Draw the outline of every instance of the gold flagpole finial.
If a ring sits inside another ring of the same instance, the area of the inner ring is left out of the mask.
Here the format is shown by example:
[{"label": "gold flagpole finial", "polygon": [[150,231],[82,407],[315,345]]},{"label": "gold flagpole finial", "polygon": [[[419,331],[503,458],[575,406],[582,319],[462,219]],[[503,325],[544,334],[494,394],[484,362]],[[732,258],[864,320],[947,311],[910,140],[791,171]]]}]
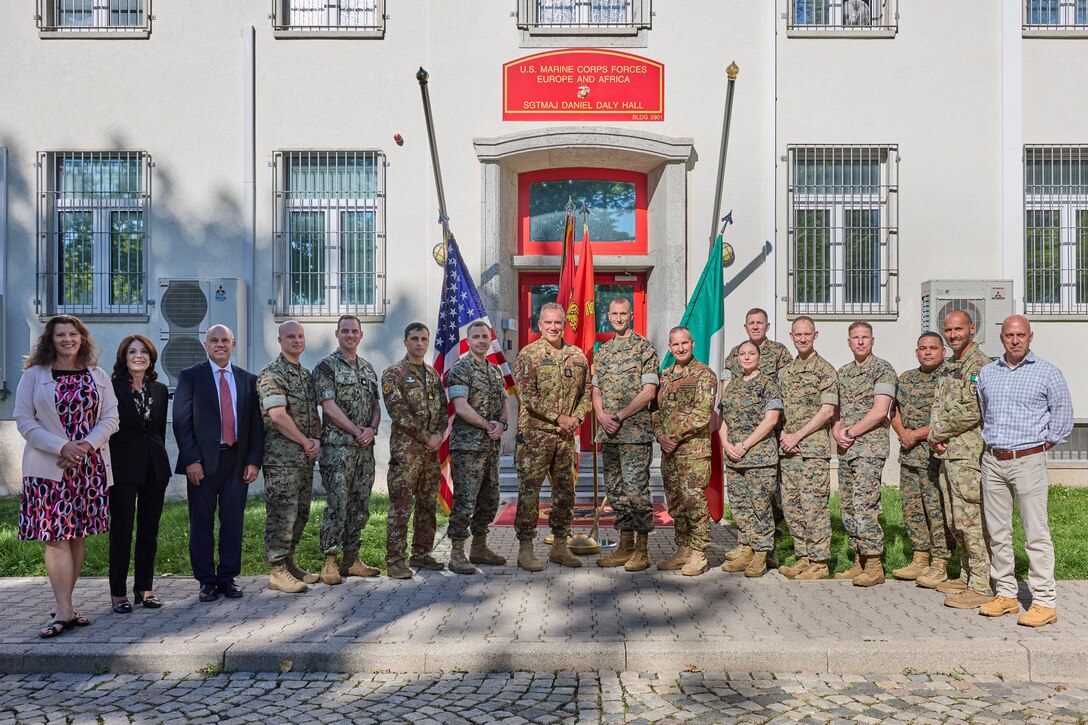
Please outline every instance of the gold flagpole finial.
[{"label": "gold flagpole finial", "polygon": [[738,67],[734,60],[726,69],[726,73],[729,80],[735,80],[740,70],[739,65]]}]

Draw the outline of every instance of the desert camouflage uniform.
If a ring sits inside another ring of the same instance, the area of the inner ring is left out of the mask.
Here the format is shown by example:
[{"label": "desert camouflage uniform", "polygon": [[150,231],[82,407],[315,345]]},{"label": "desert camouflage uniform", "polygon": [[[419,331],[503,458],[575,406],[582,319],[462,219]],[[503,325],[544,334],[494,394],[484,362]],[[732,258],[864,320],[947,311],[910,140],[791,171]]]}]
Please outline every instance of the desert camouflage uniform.
[{"label": "desert camouflage uniform", "polygon": [[552,503],[549,515],[549,525],[555,537],[570,537],[575,490],[574,472],[577,453],[575,436],[562,433],[557,428],[558,415],[562,414],[582,420],[591,408],[591,393],[589,364],[579,347],[566,343],[558,351],[543,337],[520,350],[515,363],[515,378],[520,389],[522,402],[519,414],[515,459],[519,488],[515,527],[519,541],[535,539],[539,512],[539,493],[545,477],[549,479],[552,492]]},{"label": "desert camouflage uniform", "polygon": [[658,408],[652,415],[655,437],[668,435],[679,444],[673,453],[662,452],[661,469],[669,514],[674,519],[675,544],[703,552],[710,544],[710,521],[705,492],[711,473],[711,448],[709,423],[713,409],[717,386],[716,375],[709,367],[693,359],[685,367],[679,367],[674,363],[661,372],[657,400]]},{"label": "desert camouflage uniform", "polygon": [[982,594],[992,594],[989,572],[989,545],[982,514],[981,483],[981,461],[983,447],[981,414],[977,394],[977,377],[981,368],[992,361],[973,342],[960,361],[947,360],[939,371],[934,402],[930,420],[930,441],[948,441],[948,450],[937,454],[942,461],[940,477],[946,518],[960,553],[962,577],[971,589]]},{"label": "desert camouflage uniform", "polygon": [[[789,453],[780,449],[779,461],[783,507],[797,557],[808,557],[815,562],[831,560],[831,527],[829,503],[831,442],[829,421],[826,426],[813,432],[800,442],[800,453]],[[779,372],[779,387],[781,391],[785,421],[782,430],[787,433],[795,433],[817,414],[822,406],[827,404],[839,406],[837,373],[830,363],[814,352],[807,360],[795,359]]]},{"label": "desert camouflage uniform", "polygon": [[263,464],[266,512],[266,520],[264,541],[266,558],[271,563],[277,563],[293,555],[308,520],[313,486],[313,461],[306,458],[303,447],[282,435],[271,420],[268,410],[284,406],[300,432],[308,438],[319,438],[320,430],[316,396],[310,372],[300,364],[292,364],[281,354],[259,372],[256,385],[260,401],[265,432],[265,453]]},{"label": "desert camouflage uniform", "polygon": [[[454,419],[450,440],[453,501],[448,527],[448,535],[451,540],[466,540],[470,534],[475,537],[486,537],[499,505],[499,470],[500,440],[491,440],[484,429],[475,427],[456,415]],[[487,421],[500,421],[506,402],[504,381],[499,368],[486,360],[481,362],[470,356],[462,356],[446,374],[447,394],[450,400],[460,397],[466,399],[469,406]]]},{"label": "desert camouflage uniform", "polygon": [[[839,453],[839,465],[840,499],[843,523],[850,538],[851,547],[861,556],[880,556],[883,552],[883,532],[879,519],[881,512],[881,474],[884,463],[889,454],[889,422],[885,419],[874,428],[856,439],[847,451]],[[894,369],[888,362],[872,354],[860,366],[853,361],[838,369],[840,408],[840,420],[844,429],[858,423],[872,407],[875,395],[885,395],[894,399],[898,379]]]},{"label": "desert camouflage uniform", "polygon": [[[369,520],[369,503],[375,475],[374,443],[361,447],[350,432],[341,429],[325,415],[322,426],[319,462],[323,485],[327,498],[320,529],[320,546],[324,554],[357,553],[360,546],[360,534]],[[318,363],[313,372],[314,385],[319,404],[331,399],[352,423],[362,428],[369,427],[373,417],[373,408],[378,398],[377,377],[374,368],[360,355],[352,362],[338,349]]]},{"label": "desert camouflage uniform", "polygon": [[[770,552],[773,546],[774,521],[771,509],[777,478],[778,449],[773,428],[769,435],[750,448],[738,463],[726,459],[729,501],[734,520],[746,543],[756,551]],[[719,407],[721,420],[727,428],[729,442],[735,445],[742,442],[755,431],[769,411],[782,409],[781,395],[776,381],[760,372],[748,381],[741,376],[734,377],[723,392]]]},{"label": "desert camouflage uniform", "polygon": [[[931,451],[927,441],[923,440],[909,450],[899,449],[900,475],[900,495],[905,526],[914,552],[930,552],[934,558],[948,559],[950,555],[949,543],[939,479],[940,461]],[[905,428],[914,429],[929,425],[936,387],[941,368],[927,373],[916,367],[900,375],[895,400]]]},{"label": "desert camouflage uniform", "polygon": [[414,507],[414,517],[411,556],[418,557],[429,555],[433,547],[436,531],[436,506],[441,477],[437,452],[430,450],[426,443],[431,436],[443,434],[448,423],[447,402],[441,379],[435,369],[426,363],[415,365],[406,356],[382,372],[382,394],[392,422],[387,483],[390,501],[387,523],[386,565],[404,565],[407,545],[407,526]]},{"label": "desert camouflage uniform", "polygon": [[[612,436],[599,426],[596,441],[602,444],[604,475],[609,501],[616,515],[615,526],[616,530],[647,533],[653,529],[653,508],[649,485],[649,468],[651,463],[654,437],[651,415],[648,406],[622,422],[620,429]],[[653,344],[632,331],[627,337],[615,336],[599,348],[594,359],[592,384],[598,388],[605,411],[614,414],[620,411],[648,385],[658,385],[659,360]]]}]

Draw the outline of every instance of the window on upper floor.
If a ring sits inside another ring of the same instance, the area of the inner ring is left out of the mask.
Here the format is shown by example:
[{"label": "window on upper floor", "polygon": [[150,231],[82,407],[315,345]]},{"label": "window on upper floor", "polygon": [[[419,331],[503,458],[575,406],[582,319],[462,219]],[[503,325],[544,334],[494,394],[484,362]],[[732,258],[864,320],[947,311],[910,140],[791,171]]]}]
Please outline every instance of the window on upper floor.
[{"label": "window on upper floor", "polygon": [[41,36],[49,38],[74,37],[84,38],[93,37],[122,37],[145,38],[150,35],[152,17],[150,13],[151,0],[37,0],[36,18]]},{"label": "window on upper floor", "polygon": [[1088,0],[1024,0],[1024,31],[1030,34],[1034,31],[1065,33],[1069,31],[1088,31]]},{"label": "window on upper floor", "polygon": [[891,36],[896,32],[898,17],[896,0],[789,0],[788,29],[792,35],[835,35],[839,37],[854,35],[871,35]]},{"label": "window on upper floor", "polygon": [[382,38],[385,31],[385,0],[273,0],[272,20],[274,35],[279,38],[323,37]]},{"label": "window on upper floor", "polygon": [[790,146],[789,151],[788,193],[789,285],[788,311],[792,314],[827,315],[893,315],[897,314],[898,282],[897,228],[898,156],[896,146]]},{"label": "window on upper floor", "polygon": [[150,172],[153,165],[149,156],[143,151],[102,152],[43,152],[38,155],[37,220],[38,289],[37,308],[40,314],[64,313],[86,315],[145,314],[146,310],[147,286],[148,219],[151,196]]},{"label": "window on upper floor", "polygon": [[279,151],[274,156],[275,183],[274,280],[278,298],[275,313],[302,316],[333,317],[345,312],[364,316],[381,316],[385,311],[385,156],[380,151]]},{"label": "window on upper floor", "polygon": [[651,0],[518,0],[517,18],[519,27],[535,35],[633,35],[644,29],[650,29],[652,15]]}]

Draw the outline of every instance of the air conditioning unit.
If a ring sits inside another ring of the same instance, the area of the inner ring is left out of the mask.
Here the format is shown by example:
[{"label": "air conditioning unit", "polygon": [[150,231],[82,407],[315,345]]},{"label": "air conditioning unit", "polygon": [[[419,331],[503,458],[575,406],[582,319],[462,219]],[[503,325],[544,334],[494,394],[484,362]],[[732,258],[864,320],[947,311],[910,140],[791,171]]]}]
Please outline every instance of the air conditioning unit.
[{"label": "air conditioning unit", "polygon": [[934,331],[943,334],[945,317],[952,311],[961,310],[969,314],[976,327],[975,339],[985,354],[991,357],[996,357],[1004,353],[1000,338],[1000,330],[1003,320],[1014,313],[1014,304],[1011,280],[933,280],[922,283],[921,332]]},{"label": "air conditioning unit", "polygon": [[158,305],[160,316],[160,338],[163,342],[159,354],[159,368],[169,379],[166,383],[173,390],[180,371],[207,358],[203,344],[204,336],[209,327],[219,324],[225,325],[233,331],[237,343],[233,360],[237,363],[238,350],[243,349],[246,333],[246,285],[244,280],[236,278],[223,278],[187,279],[160,279],[160,296]]}]

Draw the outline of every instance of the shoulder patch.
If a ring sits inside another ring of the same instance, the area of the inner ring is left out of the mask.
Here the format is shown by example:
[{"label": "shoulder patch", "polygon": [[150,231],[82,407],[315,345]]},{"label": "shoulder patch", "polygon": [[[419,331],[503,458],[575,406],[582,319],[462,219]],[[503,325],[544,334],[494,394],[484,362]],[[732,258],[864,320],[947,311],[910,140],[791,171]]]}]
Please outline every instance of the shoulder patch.
[{"label": "shoulder patch", "polygon": [[388,395],[393,389],[393,385],[387,381],[383,381],[382,390],[383,394]]}]

